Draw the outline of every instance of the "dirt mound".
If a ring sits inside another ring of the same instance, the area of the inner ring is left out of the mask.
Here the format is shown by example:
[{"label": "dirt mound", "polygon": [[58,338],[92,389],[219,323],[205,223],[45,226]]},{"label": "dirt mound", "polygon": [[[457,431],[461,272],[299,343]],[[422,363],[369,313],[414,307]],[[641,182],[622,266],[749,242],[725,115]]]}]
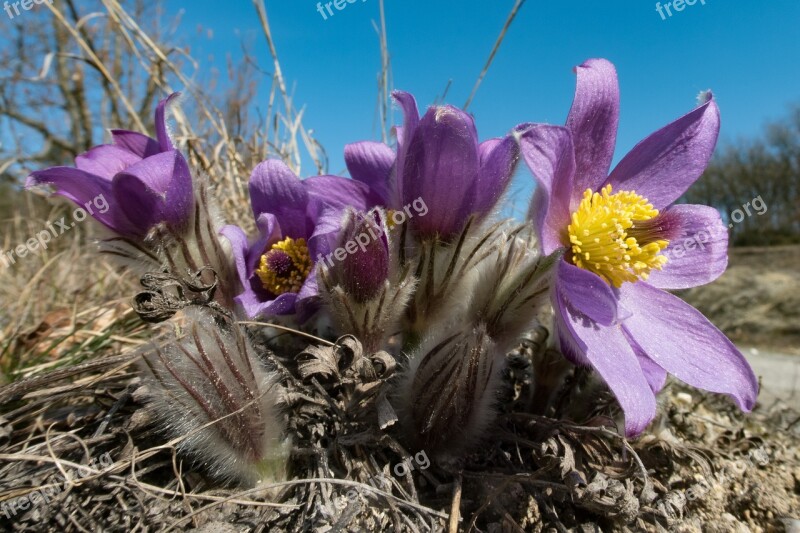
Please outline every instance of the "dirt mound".
[{"label": "dirt mound", "polygon": [[[143,382],[132,372],[133,356],[122,356],[89,362],[0,388],[0,515],[0,529],[18,531],[260,531],[535,531],[686,531],[791,531],[800,505],[800,413],[784,405],[759,406],[751,416],[740,413],[729,400],[670,384],[662,397],[661,415],[648,435],[629,443],[616,432],[614,399],[587,372],[574,372],[552,396],[551,411],[532,413],[531,360],[539,352],[531,348],[510,355],[509,387],[496,428],[478,451],[451,464],[408,453],[392,436],[391,427],[377,433],[351,414],[371,413],[374,409],[352,411],[353,394],[366,390],[343,355],[340,371],[351,378],[345,385],[318,381],[320,376],[305,371],[303,380],[295,380],[289,405],[297,447],[291,461],[294,480],[270,487],[281,491],[277,502],[266,501],[264,487],[248,491],[225,489],[203,475],[204,466],[188,463],[175,453],[175,442],[166,442],[144,402]],[[570,418],[580,406],[595,406],[589,417]],[[279,367],[288,362],[265,353]],[[359,405],[380,397],[371,395],[354,403]]]}]

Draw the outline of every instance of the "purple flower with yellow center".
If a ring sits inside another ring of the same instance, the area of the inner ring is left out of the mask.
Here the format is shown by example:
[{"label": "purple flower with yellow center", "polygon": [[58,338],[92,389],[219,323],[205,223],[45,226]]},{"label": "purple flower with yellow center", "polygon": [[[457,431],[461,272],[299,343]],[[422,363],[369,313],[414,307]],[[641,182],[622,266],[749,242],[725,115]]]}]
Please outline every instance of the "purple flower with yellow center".
[{"label": "purple flower with yellow center", "polygon": [[167,132],[166,117],[167,106],[179,93],[175,93],[159,103],[155,114],[156,140],[137,132],[122,130],[111,130],[113,144],[97,146],[75,158],[75,167],[58,166],[34,172],[27,178],[26,188],[45,186],[53,188],[55,194],[64,196],[83,208],[102,197],[109,207],[104,211],[91,210],[90,214],[114,233],[141,241],[153,227],[164,222],[174,231],[181,231],[189,222],[194,205],[192,180],[188,164],[182,155],[175,147]]},{"label": "purple flower with yellow center", "polygon": [[221,232],[231,243],[243,291],[236,299],[250,318],[299,313],[301,319],[308,318],[316,308],[318,293],[315,266],[320,257],[329,254],[335,246],[346,206],[366,212],[378,200],[365,184],[337,176],[318,176],[301,180],[280,160],[269,160],[259,164],[252,173],[249,184],[251,205],[260,235],[250,244],[244,231],[236,226],[226,226]]},{"label": "purple flower with yellow center", "polygon": [[641,433],[656,415],[655,394],[663,387],[668,373],[697,388],[730,395],[743,410],[752,410],[758,393],[757,378],[739,350],[698,311],[665,290],[689,288],[711,282],[723,273],[727,265],[728,232],[717,210],[703,205],[671,205],[701,176],[715,148],[719,130],[719,111],[710,93],[703,94],[699,107],[639,142],[609,174],[616,138],[619,109],[619,93],[615,68],[607,60],[590,60],[578,67],[576,95],[565,127],[533,124],[520,125],[522,155],[538,183],[530,213],[536,224],[544,254],[564,251],[556,270],[552,298],[560,346],[565,356],[578,365],[592,366],[612,389],[625,414],[626,433],[631,436]]},{"label": "purple flower with yellow center", "polygon": [[345,150],[345,161],[353,179],[366,183],[379,195],[383,206],[398,212],[420,198],[431,208],[430,213],[409,219],[410,228],[422,238],[438,237],[446,241],[459,234],[473,214],[479,222],[494,209],[509,184],[519,158],[519,146],[513,135],[488,140],[480,143],[473,118],[462,110],[452,106],[433,106],[420,118],[416,101],[411,94],[395,90],[393,97],[404,113],[404,125],[397,128],[397,152],[382,143],[365,141],[348,145]]}]

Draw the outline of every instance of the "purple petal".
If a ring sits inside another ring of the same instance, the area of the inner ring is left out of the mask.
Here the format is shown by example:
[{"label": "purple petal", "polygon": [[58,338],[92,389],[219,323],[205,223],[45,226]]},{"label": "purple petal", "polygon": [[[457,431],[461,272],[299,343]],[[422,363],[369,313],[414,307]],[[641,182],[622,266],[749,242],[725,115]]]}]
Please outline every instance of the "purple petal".
[{"label": "purple petal", "polygon": [[76,157],[75,162],[76,167],[81,170],[111,181],[114,176],[128,167],[142,160],[142,158],[120,147],[112,145],[101,145],[95,147],[84,153]]},{"label": "purple petal", "polygon": [[617,297],[609,285],[594,273],[570,264],[567,260],[563,259],[558,262],[556,270],[555,290],[570,306],[579,311],[593,321],[605,326],[614,325],[617,320]]},{"label": "purple petal", "polygon": [[244,310],[247,316],[252,319],[260,318],[278,315],[286,315],[295,313],[295,307],[298,297],[298,293],[285,293],[272,300],[263,301],[252,289],[248,288],[242,293],[234,299]]},{"label": "purple petal", "polygon": [[586,358],[585,347],[577,342],[571,332],[571,328],[567,325],[569,314],[567,311],[567,304],[561,296],[553,294],[554,323],[554,327],[558,344],[558,348],[564,357],[573,364],[579,366],[591,366],[590,361]]},{"label": "purple petal", "polygon": [[489,157],[503,142],[506,138],[498,138],[489,139],[480,143],[478,148],[480,165],[483,166],[485,165]]},{"label": "purple petal", "polygon": [[160,151],[164,152],[176,149],[169,135],[166,123],[166,115],[169,104],[181,94],[179,92],[175,92],[166,98],[160,101],[155,112],[155,121],[157,140],[160,147]]},{"label": "purple petal", "polygon": [[476,186],[477,194],[474,212],[485,215],[491,211],[497,204],[507,188],[510,182],[520,156],[520,148],[517,140],[514,136],[510,135],[502,139],[487,141],[479,145],[479,153],[480,169]]},{"label": "purple petal", "polygon": [[665,370],[648,357],[638,344],[630,338],[623,327],[623,333],[626,333],[626,337],[630,345],[637,357],[643,373],[649,384],[654,394],[658,394],[664,387],[668,374]]},{"label": "purple petal", "polygon": [[280,160],[272,159],[261,163],[253,170],[249,184],[252,209],[257,220],[262,213],[271,213],[279,220],[283,237],[302,238],[307,238],[311,230],[310,222],[307,216],[307,211],[309,200],[307,189],[303,185],[300,179]]},{"label": "purple petal", "polygon": [[603,59],[591,59],[576,68],[577,82],[574,99],[566,123],[567,128],[571,131],[575,149],[576,172],[575,191],[579,198],[586,189],[598,190],[601,184],[606,180],[614,152],[619,118],[619,89],[616,70],[613,64]]},{"label": "purple petal", "polygon": [[268,213],[263,213],[257,218],[256,223],[259,232],[259,236],[249,247],[246,257],[246,261],[248,276],[252,274],[257,268],[260,262],[261,258],[271,246],[280,240],[282,236],[280,224],[275,215]]},{"label": "purple petal", "polygon": [[314,268],[309,275],[300,290],[298,294],[298,300],[304,300],[318,295],[318,287],[316,273],[316,268]]},{"label": "purple petal", "polygon": [[228,240],[230,244],[240,282],[243,287],[249,286],[249,279],[253,271],[248,268],[246,258],[248,251],[248,246],[247,237],[244,232],[240,227],[233,225],[226,225],[220,230],[220,234]]},{"label": "purple petal", "polygon": [[322,301],[319,295],[316,273],[317,272],[315,268],[307,278],[297,296],[295,307],[298,322],[302,324],[308,321],[320,308]]},{"label": "purple petal", "polygon": [[73,167],[53,167],[33,172],[27,177],[25,187],[27,189],[48,186],[54,188],[54,194],[62,196],[80,205],[96,197],[101,194],[110,196],[111,184],[108,180]]},{"label": "purple petal", "polygon": [[158,142],[146,135],[136,132],[125,130],[111,130],[113,144],[141,158],[146,158],[161,152],[161,149]]},{"label": "purple petal", "polygon": [[635,436],[642,432],[654,418],[656,410],[655,396],[636,355],[618,326],[604,327],[597,324],[573,309],[559,298],[557,298],[555,309],[559,324],[559,335],[563,350],[565,342],[568,351],[572,351],[582,355],[605,381],[617,399],[625,414],[625,431],[627,436]]},{"label": "purple petal", "polygon": [[607,183],[611,184],[615,192],[624,190],[633,191],[645,197],[659,210],[668,206],[680,197],[700,176],[705,169],[713,153],[718,137],[720,122],[719,111],[713,98],[709,95],[708,100],[694,110],[649,136],[634,147],[620,162],[608,178]]},{"label": "purple petal", "polygon": [[382,205],[388,206],[391,199],[391,177],[396,159],[394,151],[383,143],[366,141],[345,145],[345,162],[352,178],[369,186],[371,190],[380,197]]},{"label": "purple petal", "polygon": [[522,135],[520,140],[522,156],[537,182],[537,188],[529,213],[533,218],[542,243],[543,252],[548,255],[557,249],[567,245],[566,229],[569,223],[571,214],[570,200],[573,190],[575,164],[572,140],[569,130],[563,127],[537,124],[529,124],[516,127]]},{"label": "purple petal", "polygon": [[640,356],[640,354],[637,350],[637,356],[643,372],[654,394],[658,394],[663,388],[666,382],[668,373],[664,369],[648,358],[644,356]]},{"label": "purple petal", "polygon": [[666,212],[675,217],[680,224],[681,231],[678,236],[670,240],[670,244],[664,252],[668,260],[661,271],[653,270],[646,282],[658,288],[674,290],[694,287],[708,283],[718,278],[727,269],[728,259],[728,230],[722,220],[718,211],[714,208],[701,205],[674,205]]},{"label": "purple petal", "polygon": [[326,208],[344,209],[346,207],[351,207],[357,210],[364,211],[369,209],[381,202],[380,198],[372,192],[366,184],[352,179],[348,179],[340,176],[326,175],[311,177],[301,181],[308,192],[309,198],[316,200]]},{"label": "purple petal", "polygon": [[753,409],[758,392],[758,383],[755,375],[743,355],[725,336],[698,311],[677,297],[643,282],[623,284],[619,291],[622,304],[634,314],[621,324],[627,333],[650,359],[668,372],[689,385],[713,392],[731,395],[744,411]]},{"label": "purple petal", "polygon": [[338,209],[325,209],[317,219],[313,232],[308,241],[309,252],[310,256],[315,262],[321,261],[320,256],[324,257],[331,253],[338,245],[338,236],[341,229],[344,216],[344,212]]},{"label": "purple petal", "polygon": [[54,193],[64,197],[82,207],[102,197],[110,207],[104,214],[96,210],[91,216],[113,231],[123,235],[138,235],[137,231],[119,207],[114,201],[111,182],[103,178],[72,167],[53,167],[34,172],[27,178],[25,186],[28,189],[43,186],[50,186],[54,188]]},{"label": "purple petal", "polygon": [[191,174],[187,162],[177,149],[150,157],[135,164],[115,176],[112,183],[113,194],[117,204],[142,233],[146,233],[155,224],[165,222],[175,228],[181,227],[188,222],[193,208],[193,190]]},{"label": "purple petal", "polygon": [[392,96],[395,101],[400,107],[404,116],[404,126],[396,128],[397,142],[397,153],[396,170],[395,174],[398,181],[396,190],[399,199],[403,197],[402,187],[403,185],[401,178],[405,163],[406,154],[409,146],[418,126],[420,119],[417,103],[411,94],[403,91],[393,91]]},{"label": "purple petal", "polygon": [[473,120],[469,115],[452,106],[431,107],[422,119],[410,144],[402,171],[402,200],[405,205],[411,203],[421,197],[432,210],[427,216],[411,218],[411,224],[415,231],[424,235],[438,234],[446,238],[462,230],[474,207],[475,187],[479,167],[477,134]]}]

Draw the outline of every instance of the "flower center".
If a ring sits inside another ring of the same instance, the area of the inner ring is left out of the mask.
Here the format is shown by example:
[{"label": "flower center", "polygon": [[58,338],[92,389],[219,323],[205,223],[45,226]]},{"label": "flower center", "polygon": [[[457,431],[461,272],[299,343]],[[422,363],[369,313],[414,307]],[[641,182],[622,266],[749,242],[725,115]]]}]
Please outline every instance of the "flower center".
[{"label": "flower center", "polygon": [[569,239],[572,246],[572,262],[577,266],[593,272],[615,287],[620,287],[623,282],[634,282],[640,279],[646,280],[653,269],[660,270],[667,261],[667,257],[659,253],[670,244],[652,221],[660,214],[645,198],[631,191],[623,191],[613,194],[611,185],[607,185],[599,193],[586,190],[578,208],[572,215],[568,229]]},{"label": "flower center", "polygon": [[276,295],[280,295],[289,292],[298,293],[313,267],[305,239],[298,239],[286,238],[272,246],[261,258],[259,267],[256,273],[260,279],[265,289]]}]

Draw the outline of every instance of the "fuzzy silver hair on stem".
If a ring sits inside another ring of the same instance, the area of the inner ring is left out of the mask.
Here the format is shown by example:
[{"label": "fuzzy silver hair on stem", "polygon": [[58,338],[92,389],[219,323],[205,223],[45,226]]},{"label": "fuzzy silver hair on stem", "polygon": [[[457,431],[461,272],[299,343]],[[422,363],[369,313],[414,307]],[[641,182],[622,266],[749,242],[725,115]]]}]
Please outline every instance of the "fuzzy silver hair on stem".
[{"label": "fuzzy silver hair on stem", "polygon": [[288,442],[284,437],[284,426],[278,405],[282,399],[282,390],[275,377],[264,369],[247,337],[231,319],[204,309],[194,309],[189,312],[183,333],[168,343],[153,347],[141,360],[151,391],[151,406],[170,434],[179,439],[178,449],[192,457],[215,477],[246,486],[255,486],[260,483],[277,481],[285,479]]},{"label": "fuzzy silver hair on stem", "polygon": [[486,227],[473,228],[475,220],[471,218],[453,243],[444,243],[434,240],[423,241],[419,246],[417,257],[413,259],[415,266],[415,276],[419,281],[406,315],[406,330],[410,332],[410,348],[414,345],[416,340],[424,336],[430,324],[447,320],[452,320],[468,311],[469,295],[477,275],[475,268],[487,258],[497,253],[502,237],[503,222]]},{"label": "fuzzy silver hair on stem", "polygon": [[[414,302],[424,311],[431,309],[429,300],[439,298],[433,321],[423,323],[422,341],[405,343],[409,353],[409,365],[398,385],[395,402],[401,415],[406,433],[413,444],[431,450],[438,455],[458,455],[477,442],[495,417],[495,402],[502,386],[501,373],[506,363],[505,354],[516,345],[524,331],[535,322],[537,312],[548,295],[553,257],[541,257],[533,245],[527,226],[502,223],[490,227],[468,238],[463,237],[451,247],[428,246],[428,254],[439,253],[450,260],[437,264],[432,254],[426,259],[426,247],[423,252],[420,287]],[[420,293],[427,294],[427,299],[418,298]],[[461,295],[460,302],[453,295]]]},{"label": "fuzzy silver hair on stem", "polygon": [[484,323],[490,336],[505,350],[509,350],[517,344],[524,332],[536,325],[538,315],[549,295],[553,267],[561,256],[557,253],[544,258],[536,248],[529,224],[511,228],[502,235],[495,253],[484,259],[475,269],[476,274],[470,291],[469,320],[478,323]]},{"label": "fuzzy silver hair on stem", "polygon": [[153,240],[157,243],[170,271],[176,274],[196,271],[210,266],[218,276],[219,284],[215,300],[224,307],[231,309],[235,308],[233,299],[239,290],[239,282],[233,267],[233,262],[230,246],[226,240],[220,238],[219,232],[223,225],[217,208],[211,199],[209,187],[201,184],[196,187],[195,196],[195,207],[190,226],[185,234],[165,232],[163,227],[153,231]]}]

